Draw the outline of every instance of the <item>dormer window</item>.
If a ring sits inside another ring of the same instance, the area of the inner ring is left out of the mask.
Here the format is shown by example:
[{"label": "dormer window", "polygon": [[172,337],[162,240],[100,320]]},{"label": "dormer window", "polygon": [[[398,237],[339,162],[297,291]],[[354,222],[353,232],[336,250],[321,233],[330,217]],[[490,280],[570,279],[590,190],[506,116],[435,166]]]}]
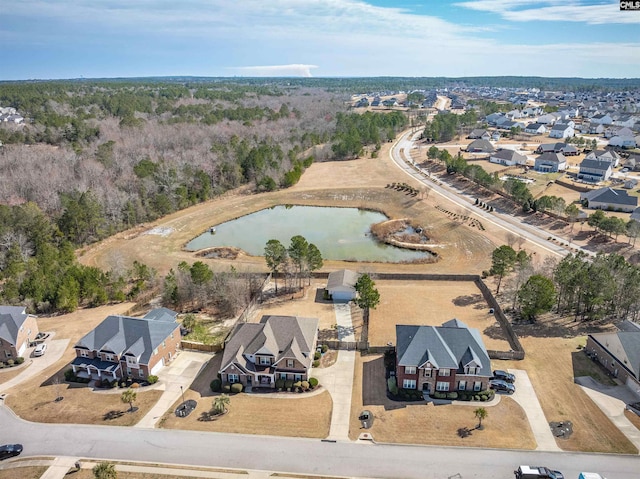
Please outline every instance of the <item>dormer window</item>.
[{"label": "dormer window", "polygon": [[262,365],[270,365],[271,363],[270,357],[262,356],[260,356],[259,359],[259,364]]},{"label": "dormer window", "polygon": [[84,358],[90,357],[89,356],[89,352],[86,350],[80,350],[80,356]]},{"label": "dormer window", "polygon": [[293,368],[294,366],[294,360],[290,359],[287,359],[286,364],[287,368]]}]

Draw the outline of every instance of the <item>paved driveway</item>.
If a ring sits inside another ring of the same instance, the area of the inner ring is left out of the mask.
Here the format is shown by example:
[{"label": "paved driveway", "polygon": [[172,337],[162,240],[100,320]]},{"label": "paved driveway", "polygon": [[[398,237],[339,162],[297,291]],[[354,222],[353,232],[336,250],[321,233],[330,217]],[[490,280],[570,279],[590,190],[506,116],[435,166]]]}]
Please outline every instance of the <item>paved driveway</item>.
[{"label": "paved driveway", "polygon": [[201,370],[212,357],[212,354],[190,351],[182,351],[171,364],[160,370],[159,376],[162,383],[158,389],[163,390],[163,394],[157,402],[151,409],[134,427],[154,428],[156,423],[164,414],[181,396],[182,392],[181,387],[186,390],[191,384]]},{"label": "paved driveway", "polygon": [[31,356],[35,348],[28,348],[24,356],[26,362],[30,362],[27,366],[23,366],[22,372],[12,379],[4,383],[0,384],[0,393],[4,393],[11,388],[20,384],[37,375],[56,362],[61,358],[65,351],[70,339],[61,339],[57,340],[46,340],[47,348],[45,355],[38,357]]},{"label": "paved driveway", "polygon": [[550,427],[539,402],[537,396],[525,370],[510,370],[508,370],[516,376],[516,392],[511,396],[524,410],[537,443],[536,450],[545,451],[558,451],[562,450],[558,446],[552,433]]},{"label": "paved driveway", "polygon": [[626,404],[637,402],[640,398],[625,386],[606,386],[599,383],[592,378],[588,376],[586,377],[579,377],[575,379],[576,382],[602,411],[635,446],[640,450],[640,431],[628,420],[624,414]]}]

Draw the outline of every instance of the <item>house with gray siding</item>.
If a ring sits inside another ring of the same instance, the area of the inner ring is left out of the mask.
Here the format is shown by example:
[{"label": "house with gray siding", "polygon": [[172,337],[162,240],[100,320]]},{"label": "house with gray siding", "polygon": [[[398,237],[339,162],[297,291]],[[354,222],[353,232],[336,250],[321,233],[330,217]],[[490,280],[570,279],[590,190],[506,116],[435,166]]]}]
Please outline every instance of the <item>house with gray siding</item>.
[{"label": "house with gray siding", "polygon": [[328,296],[334,301],[349,301],[355,298],[357,293],[355,287],[355,285],[359,277],[359,274],[351,270],[345,269],[340,270],[329,273],[326,289]]},{"label": "house with gray siding", "polygon": [[562,153],[546,152],[539,156],[535,159],[535,163],[534,170],[544,173],[553,173],[565,170],[567,166],[567,161],[565,157]]},{"label": "house with gray siding", "polygon": [[632,212],[638,205],[638,197],[629,195],[627,191],[619,189],[615,189],[608,187],[598,189],[580,193],[580,200],[588,203],[588,208],[615,211]]},{"label": "house with gray siding", "polygon": [[604,160],[588,159],[585,158],[580,164],[578,176],[577,178],[586,182],[595,183],[608,180],[612,173],[612,163]]}]

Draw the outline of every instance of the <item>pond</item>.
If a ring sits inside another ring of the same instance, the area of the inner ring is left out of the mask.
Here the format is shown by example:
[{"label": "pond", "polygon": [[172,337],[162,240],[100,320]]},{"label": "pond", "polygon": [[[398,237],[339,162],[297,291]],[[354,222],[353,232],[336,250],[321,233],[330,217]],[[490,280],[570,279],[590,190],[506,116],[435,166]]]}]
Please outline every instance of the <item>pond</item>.
[{"label": "pond", "polygon": [[263,256],[266,242],[271,239],[278,239],[285,247],[289,246],[291,237],[298,235],[305,237],[309,243],[315,244],[321,252],[324,259],[373,262],[411,262],[431,258],[431,253],[404,249],[380,243],[370,234],[370,226],[388,219],[384,214],[355,208],[342,208],[280,205],[253,213],[215,226],[215,234],[207,232],[195,238],[186,245],[186,250],[193,251],[216,247],[236,247],[253,256]]}]

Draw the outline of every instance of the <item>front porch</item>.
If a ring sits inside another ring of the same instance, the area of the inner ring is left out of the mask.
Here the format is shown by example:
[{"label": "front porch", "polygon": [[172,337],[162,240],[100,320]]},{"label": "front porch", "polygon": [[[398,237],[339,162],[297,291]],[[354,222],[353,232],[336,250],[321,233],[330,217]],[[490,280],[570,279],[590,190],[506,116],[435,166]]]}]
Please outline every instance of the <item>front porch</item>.
[{"label": "front porch", "polygon": [[122,371],[119,363],[115,363],[99,360],[101,359],[92,359],[77,357],[71,364],[73,372],[77,377],[94,380],[104,380],[113,381],[122,378]]}]

